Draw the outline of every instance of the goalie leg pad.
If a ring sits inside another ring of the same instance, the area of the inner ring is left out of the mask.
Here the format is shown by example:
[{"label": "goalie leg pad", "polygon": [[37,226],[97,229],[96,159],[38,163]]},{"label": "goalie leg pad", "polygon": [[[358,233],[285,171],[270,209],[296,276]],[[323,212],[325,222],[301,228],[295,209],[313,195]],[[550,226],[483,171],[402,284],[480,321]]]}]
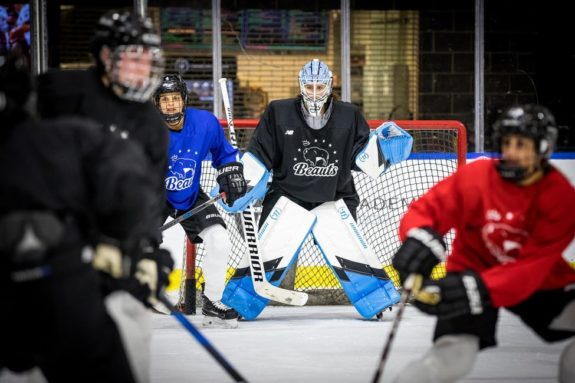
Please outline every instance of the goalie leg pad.
[{"label": "goalie leg pad", "polygon": [[399,295],[392,282],[386,274],[373,251],[365,239],[343,200],[333,202],[326,202],[311,211],[317,216],[317,222],[312,232],[317,243],[326,261],[338,279],[351,302],[362,316],[369,319],[401,300]]},{"label": "goalie leg pad", "polygon": [[[274,286],[279,286],[285,275],[295,260],[298,253],[316,220],[314,215],[285,197],[281,197],[274,206],[271,212],[262,226],[258,234],[261,246],[260,252],[264,265],[266,279]],[[260,296],[255,292],[251,277],[249,265],[249,254],[246,254],[241,263],[227,285],[224,291],[222,302],[238,311],[243,318],[247,320],[255,319],[264,309],[269,300]]]}]

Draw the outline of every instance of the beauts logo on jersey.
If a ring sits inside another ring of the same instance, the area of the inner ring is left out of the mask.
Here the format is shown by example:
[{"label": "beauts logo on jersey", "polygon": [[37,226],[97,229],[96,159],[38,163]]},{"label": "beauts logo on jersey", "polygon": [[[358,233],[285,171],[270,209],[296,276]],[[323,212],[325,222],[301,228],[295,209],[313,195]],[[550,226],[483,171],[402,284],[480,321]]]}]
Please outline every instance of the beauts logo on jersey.
[{"label": "beauts logo on jersey", "polygon": [[166,190],[171,191],[177,191],[185,189],[192,185],[194,178],[196,166],[196,161],[190,158],[178,157],[177,155],[173,155],[170,159],[170,164],[168,168],[168,175],[165,179]]},{"label": "beauts logo on jersey", "polygon": [[332,144],[325,144],[325,140],[322,141],[323,146],[327,146],[327,148],[323,148],[319,146],[318,140],[314,140],[313,147],[311,142],[304,140],[303,143],[304,148],[298,148],[298,154],[301,158],[294,157],[295,164],[293,165],[294,175],[298,176],[325,177],[333,177],[337,175],[339,168],[336,164],[340,161],[336,159],[330,164],[330,155],[334,155],[338,153],[332,148]]},{"label": "beauts logo on jersey", "polygon": [[518,255],[520,250],[527,238],[527,232],[521,228],[525,218],[511,212],[507,212],[503,214],[494,209],[489,209],[486,213],[486,222],[482,229],[482,238],[487,248],[494,257],[502,264],[515,261]]}]

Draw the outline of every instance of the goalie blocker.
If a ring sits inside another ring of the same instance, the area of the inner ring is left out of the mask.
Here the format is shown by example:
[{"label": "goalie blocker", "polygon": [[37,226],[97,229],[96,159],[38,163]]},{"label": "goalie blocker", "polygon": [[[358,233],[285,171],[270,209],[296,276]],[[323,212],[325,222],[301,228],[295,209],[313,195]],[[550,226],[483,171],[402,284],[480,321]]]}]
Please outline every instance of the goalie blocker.
[{"label": "goalie blocker", "polygon": [[[343,200],[325,203],[309,212],[285,197],[281,197],[262,226],[259,233],[266,278],[271,284],[278,286],[293,263],[308,234],[312,233],[327,263],[338,279],[351,302],[362,316],[368,320],[399,301],[400,297],[393,284],[383,270],[377,258],[365,240]],[[255,319],[264,309],[269,300],[260,296],[254,291],[249,268],[249,260],[246,256],[227,285],[223,295],[223,303],[233,307],[247,320]]]},{"label": "goalie blocker", "polygon": [[[252,153],[247,152],[241,157],[240,161],[243,165],[243,172],[246,184],[247,184],[247,192],[241,197],[235,200],[234,204],[230,206],[222,201],[219,202],[221,208],[228,213],[236,213],[245,210],[249,205],[265,196],[268,186],[268,181],[270,177],[270,173],[265,167]],[[220,193],[219,186],[215,186],[210,192],[210,197],[215,197]]]}]

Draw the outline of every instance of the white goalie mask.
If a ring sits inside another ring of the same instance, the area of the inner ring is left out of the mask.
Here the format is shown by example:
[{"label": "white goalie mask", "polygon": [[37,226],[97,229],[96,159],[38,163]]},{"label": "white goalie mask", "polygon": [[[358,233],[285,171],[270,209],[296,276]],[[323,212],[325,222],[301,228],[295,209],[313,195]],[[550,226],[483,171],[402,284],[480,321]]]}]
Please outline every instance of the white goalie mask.
[{"label": "white goalie mask", "polygon": [[299,76],[300,91],[302,96],[303,104],[311,117],[317,117],[321,116],[322,108],[328,100],[332,92],[332,80],[333,76],[327,65],[318,59],[315,59],[305,64],[300,71]]}]

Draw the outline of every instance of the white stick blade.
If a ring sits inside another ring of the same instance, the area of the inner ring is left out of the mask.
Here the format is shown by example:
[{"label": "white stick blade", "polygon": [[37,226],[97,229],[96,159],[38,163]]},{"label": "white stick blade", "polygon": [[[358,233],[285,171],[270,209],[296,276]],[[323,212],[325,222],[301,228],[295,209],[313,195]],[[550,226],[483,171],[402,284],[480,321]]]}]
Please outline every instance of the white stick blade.
[{"label": "white stick blade", "polygon": [[304,306],[307,302],[309,297],[307,293],[288,290],[282,289],[268,283],[265,285],[258,285],[254,286],[256,293],[261,296],[268,299],[278,302],[294,306]]}]

